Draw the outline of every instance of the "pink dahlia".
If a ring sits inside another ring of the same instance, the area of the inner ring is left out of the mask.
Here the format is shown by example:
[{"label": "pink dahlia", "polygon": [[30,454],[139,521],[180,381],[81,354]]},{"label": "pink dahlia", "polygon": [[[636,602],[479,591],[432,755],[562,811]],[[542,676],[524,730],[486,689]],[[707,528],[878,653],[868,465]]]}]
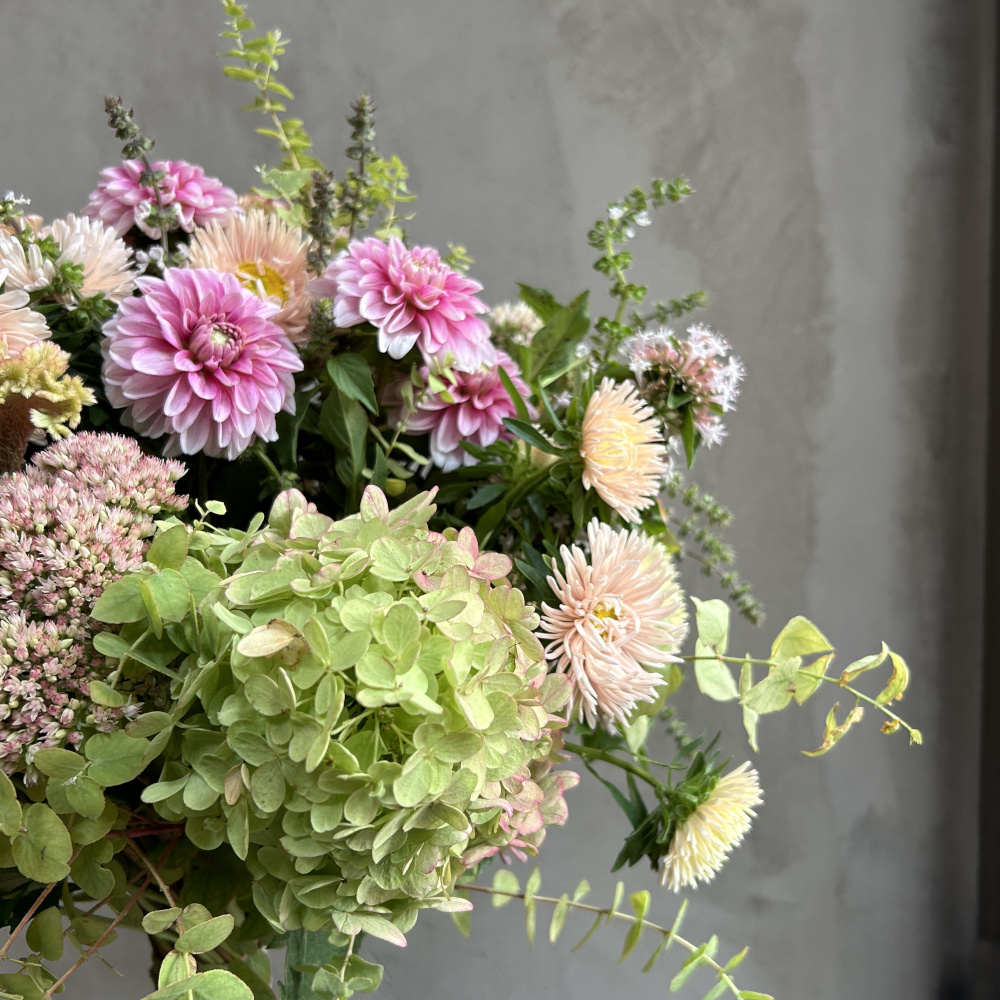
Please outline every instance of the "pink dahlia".
[{"label": "pink dahlia", "polygon": [[[439,394],[418,398],[415,411],[406,421],[406,433],[430,433],[430,450],[432,461],[446,472],[477,461],[460,446],[464,440],[485,448],[499,439],[509,439],[510,435],[503,426],[503,419],[516,416],[516,408],[498,374],[498,368],[483,365],[471,372],[455,371],[456,383],[449,388],[447,395]],[[502,366],[522,396],[527,396],[529,391],[515,362],[503,352],[498,352],[497,365]],[[396,424],[405,418],[403,406],[399,403],[389,418]],[[420,368],[421,377],[426,381],[429,374],[428,366]]]},{"label": "pink dahlia", "polygon": [[200,269],[166,269],[163,279],[147,277],[137,279],[142,296],[126,299],[105,328],[103,380],[111,405],[126,410],[122,421],[145,436],[171,435],[165,454],[205,454],[235,459],[257,437],[270,442],[277,438],[275,415],[283,409],[293,412],[293,372],[302,370],[302,363],[283,330],[271,320],[281,306],[246,290],[235,275]]},{"label": "pink dahlia", "polygon": [[[179,227],[188,233],[216,218],[224,224],[230,211],[240,212],[238,195],[216,178],[207,176],[202,167],[183,161],[157,161],[152,164],[153,169],[165,171],[166,176],[159,186],[163,207],[176,206]],[[90,195],[84,215],[101,220],[122,235],[136,225],[152,239],[160,239],[160,229],[150,227],[146,221],[149,211],[156,203],[156,197],[152,187],[142,184],[140,178],[145,166],[138,160],[125,160],[121,165],[104,169],[97,187]]]},{"label": "pink dahlia", "polygon": [[490,327],[478,316],[489,310],[475,295],[483,286],[443,264],[436,249],[420,247],[408,249],[395,237],[386,243],[372,237],[350,244],[344,254],[329,264],[323,277],[311,283],[312,294],[334,299],[334,321],[343,328],[369,321],[378,330],[378,349],[399,360],[418,343],[426,359],[451,357],[457,369],[473,372],[484,364],[495,364],[495,351],[490,342]]}]

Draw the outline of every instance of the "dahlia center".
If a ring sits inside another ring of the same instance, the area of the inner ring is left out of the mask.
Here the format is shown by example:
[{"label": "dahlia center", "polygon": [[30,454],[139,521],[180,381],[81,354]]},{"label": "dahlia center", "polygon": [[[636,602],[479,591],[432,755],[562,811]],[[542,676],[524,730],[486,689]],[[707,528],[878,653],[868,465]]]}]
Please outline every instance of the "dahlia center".
[{"label": "dahlia center", "polygon": [[260,260],[254,261],[247,260],[239,263],[236,270],[246,288],[256,293],[259,287],[263,288],[265,296],[269,298],[277,298],[283,305],[287,303],[289,296],[288,286],[284,278],[276,270]]},{"label": "dahlia center", "polygon": [[215,326],[210,333],[209,338],[213,346],[217,348],[224,348],[233,342],[235,335],[233,329],[227,324]]}]

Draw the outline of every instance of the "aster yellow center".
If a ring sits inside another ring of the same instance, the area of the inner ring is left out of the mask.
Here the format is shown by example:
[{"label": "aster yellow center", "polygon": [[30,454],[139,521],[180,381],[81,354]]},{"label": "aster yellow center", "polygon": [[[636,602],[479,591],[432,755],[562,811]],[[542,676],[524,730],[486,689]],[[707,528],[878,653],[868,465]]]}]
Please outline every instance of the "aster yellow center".
[{"label": "aster yellow center", "polygon": [[266,296],[270,298],[278,298],[283,305],[288,301],[289,296],[287,283],[277,271],[262,261],[248,261],[240,261],[236,269],[236,273],[242,280],[244,286],[256,293],[261,285]]},{"label": "aster yellow center", "polygon": [[213,345],[217,347],[224,347],[230,343],[233,338],[230,333],[221,327],[214,327],[210,335],[210,339]]},{"label": "aster yellow center", "polygon": [[[609,622],[617,622],[621,620],[615,608],[608,605],[603,602],[599,602],[592,610],[591,615],[601,623],[598,627],[598,631],[605,640],[609,639],[609,634],[613,626]],[[609,623],[605,626],[605,622]]]}]

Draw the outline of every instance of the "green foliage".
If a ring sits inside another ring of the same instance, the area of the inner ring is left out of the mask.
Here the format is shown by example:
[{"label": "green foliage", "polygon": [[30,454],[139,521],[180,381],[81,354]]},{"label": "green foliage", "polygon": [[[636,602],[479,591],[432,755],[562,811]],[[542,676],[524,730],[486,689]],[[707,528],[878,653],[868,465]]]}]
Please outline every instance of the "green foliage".
[{"label": "green foliage", "polygon": [[[829,675],[835,649],[814,624],[799,615],[789,621],[776,638],[767,659],[727,656],[728,626],[728,607],[719,601],[700,601],[693,597],[697,610],[696,619],[698,635],[694,655],[684,658],[693,662],[700,689],[715,700],[724,701],[739,699],[750,744],[757,751],[757,727],[760,716],[782,710],[794,701],[799,706],[810,698],[824,682],[838,686],[855,699],[843,722],[837,722],[838,703],[828,712],[822,742],[816,750],[805,752],[810,756],[818,756],[832,749],[864,714],[863,702],[887,716],[881,732],[891,734],[901,727],[909,733],[911,743],[922,744],[922,734],[904,721],[889,708],[892,702],[902,700],[909,681],[910,673],[905,661],[883,643],[880,653],[852,662],[842,673],[839,680]],[[892,667],[888,682],[876,697],[870,697],[852,686],[855,678],[884,664],[888,660]],[[739,689],[734,691],[729,663],[740,667]],[[755,682],[753,669],[758,666],[767,667],[767,674]]]},{"label": "green foliage", "polygon": [[[338,522],[316,512],[295,491],[279,495],[267,522],[248,531],[200,529],[179,546],[177,528],[164,529],[150,550],[162,564],[125,577],[97,603],[95,617],[132,620],[122,627],[119,671],[129,665],[158,629],[160,668],[174,678],[172,722],[156,733],[159,775],[141,795],[165,824],[183,825],[188,839],[205,852],[227,843],[252,874],[254,906],[276,931],[320,931],[347,939],[363,932],[401,945],[420,908],[453,909],[452,888],[471,858],[491,854],[515,835],[498,826],[500,783],[527,767],[543,790],[569,685],[560,677],[546,677],[532,611],[518,590],[472,579],[466,550],[454,540],[432,545],[424,527],[434,509],[424,494],[390,512],[383,493],[367,489],[358,515]],[[147,739],[114,732],[90,737],[85,755],[107,769],[101,777],[128,780],[148,757]],[[173,945],[179,953],[212,950],[232,931],[232,921],[218,917],[181,932]],[[371,972],[351,963],[345,971],[324,966],[323,989]],[[214,580],[195,595],[182,572],[190,559]]]},{"label": "green foliage", "polygon": [[718,997],[725,993],[744,1000],[774,1000],[770,995],[739,990],[730,973],[742,963],[749,949],[745,948],[722,965],[715,959],[719,949],[718,937],[713,936],[709,941],[697,945],[681,936],[680,932],[687,908],[687,900],[682,901],[672,925],[668,928],[647,920],[652,904],[651,894],[645,890],[631,893],[628,898],[630,912],[619,908],[625,896],[625,885],[618,881],[611,906],[603,907],[581,902],[591,890],[588,882],[582,881],[571,896],[565,893],[558,897],[540,896],[541,872],[536,866],[522,891],[517,877],[510,869],[502,868],[495,872],[491,886],[463,885],[464,891],[488,894],[495,908],[520,898],[525,906],[527,938],[533,944],[539,904],[553,906],[549,927],[549,940],[553,945],[559,939],[570,913],[579,912],[594,916],[591,926],[573,950],[581,948],[601,926],[616,920],[628,923],[619,962],[624,961],[639,945],[645,932],[658,937],[657,945],[641,970],[648,974],[675,942],[689,953],[670,982],[670,992],[678,992],[698,970],[704,968],[714,973],[715,983],[704,997]]}]

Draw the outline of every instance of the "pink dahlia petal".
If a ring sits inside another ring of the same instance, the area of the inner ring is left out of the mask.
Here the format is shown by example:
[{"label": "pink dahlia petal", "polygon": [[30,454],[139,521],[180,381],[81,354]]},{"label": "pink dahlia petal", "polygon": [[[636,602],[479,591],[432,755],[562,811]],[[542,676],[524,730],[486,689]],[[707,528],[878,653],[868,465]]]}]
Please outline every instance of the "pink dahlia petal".
[{"label": "pink dahlia petal", "polygon": [[[252,443],[255,429],[273,439],[275,414],[288,407],[295,386],[290,373],[302,370],[302,363],[284,331],[271,320],[279,307],[243,287],[235,275],[203,269],[167,269],[162,279],[140,278],[142,295],[124,300],[116,315],[104,326],[104,380],[111,404],[126,410],[122,420],[146,436],[171,435],[168,451],[235,458]],[[188,172],[185,176],[189,184],[198,175]]]},{"label": "pink dahlia petal", "polygon": [[397,360],[418,344],[426,360],[443,360],[450,354],[455,367],[472,373],[484,364],[494,364],[497,358],[489,342],[489,328],[478,315],[487,312],[486,306],[474,295],[482,286],[446,266],[433,248],[417,247],[408,250],[397,238],[386,243],[371,237],[351,244],[343,255],[329,264],[323,277],[310,284],[312,294],[334,297],[334,322],[343,327],[369,321],[379,331],[378,348]]},{"label": "pink dahlia petal", "polygon": [[[503,424],[504,419],[516,416],[516,408],[498,374],[498,367],[502,366],[519,392],[526,397],[529,391],[514,361],[503,352],[496,352],[497,363],[493,368],[481,365],[471,372],[455,371],[457,383],[448,390],[453,401],[447,402],[440,396],[432,396],[422,401],[407,422],[406,429],[409,433],[431,432],[431,459],[445,471],[451,471],[462,465],[472,465],[477,460],[460,446],[464,440],[483,447],[510,436]],[[392,388],[392,397],[398,401],[389,417],[397,424],[404,416],[398,384]],[[421,370],[421,376],[426,380],[430,371],[426,365]]]},{"label": "pink dahlia petal", "polygon": [[[217,218],[223,225],[230,212],[241,212],[236,193],[216,178],[206,176],[202,168],[184,161],[157,161],[150,165],[155,170],[164,171],[165,176],[159,187],[160,200],[164,207],[175,205],[181,228],[188,232]],[[100,219],[122,235],[136,225],[152,239],[160,239],[160,229],[147,225],[148,209],[156,203],[156,193],[151,186],[142,184],[141,179],[144,167],[140,160],[125,160],[121,165],[103,170],[97,187],[91,194],[83,215]]]}]

